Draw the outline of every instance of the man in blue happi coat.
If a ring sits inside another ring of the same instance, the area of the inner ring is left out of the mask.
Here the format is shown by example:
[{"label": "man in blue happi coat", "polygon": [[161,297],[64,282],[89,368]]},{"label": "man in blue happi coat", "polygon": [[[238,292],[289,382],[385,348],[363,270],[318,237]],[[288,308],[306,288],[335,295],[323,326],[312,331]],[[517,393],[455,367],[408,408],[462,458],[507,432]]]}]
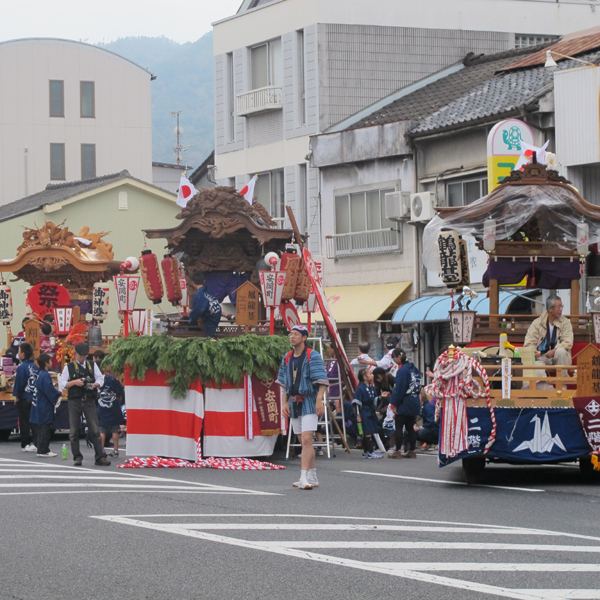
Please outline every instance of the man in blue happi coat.
[{"label": "man in blue happi coat", "polygon": [[312,489],[319,486],[316,471],[315,454],[313,444],[313,435],[317,428],[318,418],[324,415],[324,394],[329,383],[323,360],[319,353],[305,346],[309,333],[305,326],[299,325],[293,327],[289,334],[289,338],[292,349],[283,359],[279,370],[278,381],[285,389],[283,407],[283,413],[286,418],[290,417],[293,430],[301,440],[302,447],[300,480],[292,485],[301,489]]}]

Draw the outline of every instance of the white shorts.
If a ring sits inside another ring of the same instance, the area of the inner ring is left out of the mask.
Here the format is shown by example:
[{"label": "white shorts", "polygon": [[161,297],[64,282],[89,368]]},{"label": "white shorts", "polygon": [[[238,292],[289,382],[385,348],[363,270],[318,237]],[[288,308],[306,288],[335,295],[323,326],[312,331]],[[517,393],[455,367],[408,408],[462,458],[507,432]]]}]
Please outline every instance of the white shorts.
[{"label": "white shorts", "polygon": [[313,432],[317,430],[318,417],[316,413],[309,414],[303,415],[300,417],[291,419],[294,434],[300,434],[305,431],[309,431]]}]

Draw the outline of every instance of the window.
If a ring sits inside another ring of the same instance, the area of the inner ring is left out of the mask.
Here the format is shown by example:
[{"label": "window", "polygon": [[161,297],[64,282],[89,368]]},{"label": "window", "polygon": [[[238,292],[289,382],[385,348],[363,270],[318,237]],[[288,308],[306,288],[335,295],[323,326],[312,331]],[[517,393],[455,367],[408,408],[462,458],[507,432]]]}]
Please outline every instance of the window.
[{"label": "window", "polygon": [[96,149],[95,144],[81,144],[81,179],[84,180],[96,178]]},{"label": "window", "polygon": [[550,42],[558,40],[558,36],[550,36],[530,35],[517,34],[515,37],[515,48],[527,47]]},{"label": "window", "polygon": [[80,102],[81,118],[95,118],[95,92],[94,88],[95,86],[94,82],[80,81]]},{"label": "window", "polygon": [[346,234],[392,228],[396,228],[396,224],[385,219],[385,194],[394,191],[394,189],[381,189],[335,196],[335,206],[336,234]]},{"label": "window", "polygon": [[49,117],[64,117],[64,81],[60,80],[49,80]]},{"label": "window", "polygon": [[279,170],[270,172],[259,174],[255,187],[254,195],[259,203],[265,207],[273,219],[277,221],[279,225],[283,224],[285,219],[284,186],[284,174],[283,170]]},{"label": "window", "polygon": [[65,180],[65,145],[62,143],[50,143],[50,180]]},{"label": "window", "polygon": [[306,125],[306,94],[305,77],[304,34],[304,30],[300,30],[297,32],[298,50],[298,92],[299,112],[298,110],[299,125]]},{"label": "window", "polygon": [[228,129],[227,134],[229,143],[235,141],[235,95],[234,72],[233,54],[229,52],[226,56],[226,66],[227,88],[226,92],[227,96],[227,119]]},{"label": "window", "polygon": [[282,86],[283,82],[283,61],[281,39],[279,38],[261,45],[251,48],[251,81],[253,90],[265,87],[274,86]]},{"label": "window", "polygon": [[460,181],[456,181],[446,184],[446,193],[447,205],[451,207],[457,207],[467,205],[488,194],[488,185],[487,178],[481,179],[473,179]]}]

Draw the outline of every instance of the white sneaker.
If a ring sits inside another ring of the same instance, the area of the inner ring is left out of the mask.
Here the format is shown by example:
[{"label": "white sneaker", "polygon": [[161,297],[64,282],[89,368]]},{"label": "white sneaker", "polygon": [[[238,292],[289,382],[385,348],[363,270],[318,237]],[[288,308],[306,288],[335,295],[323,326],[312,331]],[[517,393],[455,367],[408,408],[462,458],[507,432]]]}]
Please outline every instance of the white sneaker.
[{"label": "white sneaker", "polygon": [[306,479],[301,478],[299,482],[297,483],[300,485],[296,486],[300,489],[305,490],[312,490],[314,486]]},{"label": "white sneaker", "polygon": [[56,457],[57,455],[57,454],[53,452],[49,452],[45,454],[37,454],[38,457],[45,457],[49,458],[52,457]]},{"label": "white sneaker", "polygon": [[24,448],[24,451],[29,452],[37,452],[37,447],[32,444],[29,445]]},{"label": "white sneaker", "polygon": [[319,483],[317,478],[315,477],[313,478],[308,478],[308,483],[314,487],[319,487]]}]

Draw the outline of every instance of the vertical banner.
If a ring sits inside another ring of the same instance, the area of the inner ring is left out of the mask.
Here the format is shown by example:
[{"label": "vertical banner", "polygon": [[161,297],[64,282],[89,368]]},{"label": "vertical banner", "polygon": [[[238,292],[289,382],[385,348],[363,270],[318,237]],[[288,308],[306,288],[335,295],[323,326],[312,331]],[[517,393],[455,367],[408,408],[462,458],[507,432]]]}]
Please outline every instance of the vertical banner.
[{"label": "vertical banner", "polygon": [[246,439],[251,440],[254,438],[253,427],[253,398],[251,377],[246,373],[244,376],[244,404],[245,426],[245,435]]},{"label": "vertical banner", "polygon": [[358,385],[358,382],[346,354],[335,320],[332,315],[323,289],[320,281],[320,277],[315,263],[310,252],[306,248],[302,248],[303,256],[309,276],[319,304],[323,318],[333,346],[335,347],[340,358],[339,364],[345,376],[343,381],[352,388],[350,391],[352,394]]},{"label": "vertical banner", "polygon": [[460,285],[463,278],[462,265],[460,255],[460,243],[458,234],[453,230],[447,230],[441,232],[438,237],[438,247],[441,270],[441,277],[444,284],[448,287],[455,288]]},{"label": "vertical banner", "polygon": [[512,366],[512,362],[510,358],[503,358],[502,361],[502,399],[510,399],[511,395]]}]

